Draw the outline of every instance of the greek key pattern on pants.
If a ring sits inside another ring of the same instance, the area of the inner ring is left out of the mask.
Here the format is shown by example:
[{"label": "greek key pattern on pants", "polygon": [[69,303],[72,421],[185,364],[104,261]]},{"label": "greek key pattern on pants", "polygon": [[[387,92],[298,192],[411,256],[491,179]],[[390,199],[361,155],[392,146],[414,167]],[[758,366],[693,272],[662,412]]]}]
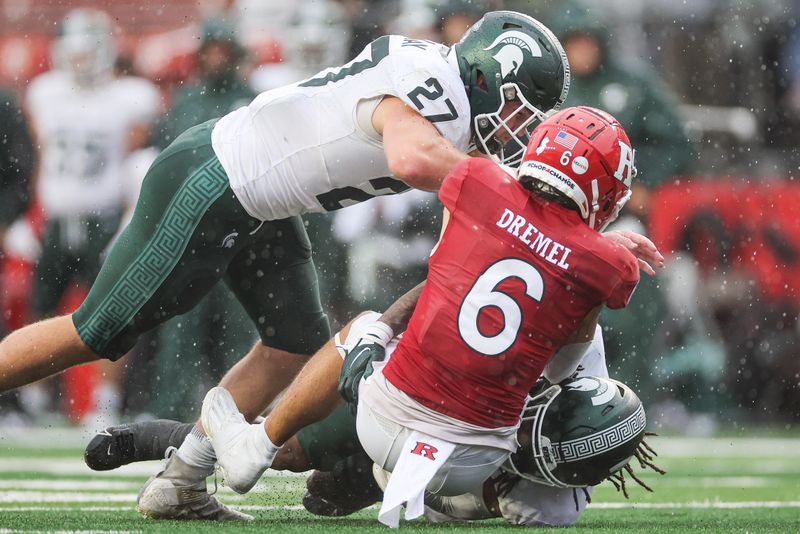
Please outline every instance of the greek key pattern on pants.
[{"label": "greek key pattern on pants", "polygon": [[207,210],[224,192],[228,186],[227,176],[217,158],[213,156],[184,181],[171,200],[149,241],[116,283],[84,325],[81,334],[84,340],[90,340],[89,345],[98,352],[104,351],[110,342],[128,324],[138,311],[152,296],[179,261],[195,229]]},{"label": "greek key pattern on pants", "polygon": [[626,419],[612,426],[600,433],[583,438],[552,444],[559,462],[572,461],[598,455],[618,446],[644,430],[646,423],[644,408],[641,404],[638,409]]}]

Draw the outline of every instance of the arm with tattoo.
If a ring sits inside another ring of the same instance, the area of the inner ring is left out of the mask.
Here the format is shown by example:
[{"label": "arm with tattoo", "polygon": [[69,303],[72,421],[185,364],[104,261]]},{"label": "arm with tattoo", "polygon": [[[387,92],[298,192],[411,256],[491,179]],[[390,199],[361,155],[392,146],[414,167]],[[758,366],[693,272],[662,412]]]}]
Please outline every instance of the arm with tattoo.
[{"label": "arm with tattoo", "polygon": [[388,325],[395,334],[404,331],[416,306],[425,283],[424,281],[403,295],[388,308],[378,320]]}]

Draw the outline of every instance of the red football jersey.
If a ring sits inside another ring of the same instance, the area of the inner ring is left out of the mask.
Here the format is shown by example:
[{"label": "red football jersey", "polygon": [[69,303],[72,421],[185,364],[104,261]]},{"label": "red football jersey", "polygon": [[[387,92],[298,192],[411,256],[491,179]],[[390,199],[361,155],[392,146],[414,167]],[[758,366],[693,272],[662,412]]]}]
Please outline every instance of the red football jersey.
[{"label": "red football jersey", "polygon": [[486,159],[474,158],[457,165],[444,182],[438,196],[450,213],[449,223],[435,253],[430,257],[428,279],[407,329],[383,372],[390,382],[418,402],[438,412],[481,427],[492,428],[516,425],[527,394],[552,356],[573,333],[590,310],[603,303],[612,308],[625,307],[639,279],[637,260],[629,251],[588,228],[577,213],[531,194],[499,167]]}]

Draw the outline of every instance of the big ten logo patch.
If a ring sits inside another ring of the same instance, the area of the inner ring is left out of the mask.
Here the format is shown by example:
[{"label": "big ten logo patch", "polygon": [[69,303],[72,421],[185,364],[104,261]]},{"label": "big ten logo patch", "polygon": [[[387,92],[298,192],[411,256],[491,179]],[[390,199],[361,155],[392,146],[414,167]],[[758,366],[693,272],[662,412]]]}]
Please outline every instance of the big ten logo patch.
[{"label": "big ten logo patch", "polygon": [[434,454],[438,452],[437,448],[429,444],[422,442],[418,441],[415,446],[410,453],[422,456],[428,459],[434,461],[436,460]]}]

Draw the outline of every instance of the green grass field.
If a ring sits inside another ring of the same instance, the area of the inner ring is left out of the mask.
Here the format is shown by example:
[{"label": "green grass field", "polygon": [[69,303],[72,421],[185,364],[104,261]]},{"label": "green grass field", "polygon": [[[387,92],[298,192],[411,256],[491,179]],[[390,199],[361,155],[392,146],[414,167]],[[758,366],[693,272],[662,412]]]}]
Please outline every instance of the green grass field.
[{"label": "green grass field", "polygon": [[[135,497],[146,478],[158,470],[159,462],[131,465],[117,471],[97,474],[90,471],[82,463],[82,447],[90,435],[80,430],[0,430],[0,532],[35,531],[147,532],[250,531],[341,533],[386,531],[377,521],[377,509],[369,509],[348,518],[326,519],[309,515],[300,505],[304,487],[303,476],[267,476],[251,495],[240,496],[223,487],[218,493],[222,500],[257,517],[251,524],[184,523],[147,520],[135,513]],[[651,494],[631,484],[629,502],[610,485],[599,487],[590,506],[574,529],[593,532],[800,532],[800,437],[761,438],[736,436],[724,438],[651,438],[651,443],[660,453],[658,463],[670,472],[663,476],[644,471],[642,477],[657,491]],[[511,531],[501,520],[451,525],[429,525],[420,520],[400,525],[404,531],[492,532]]]}]

